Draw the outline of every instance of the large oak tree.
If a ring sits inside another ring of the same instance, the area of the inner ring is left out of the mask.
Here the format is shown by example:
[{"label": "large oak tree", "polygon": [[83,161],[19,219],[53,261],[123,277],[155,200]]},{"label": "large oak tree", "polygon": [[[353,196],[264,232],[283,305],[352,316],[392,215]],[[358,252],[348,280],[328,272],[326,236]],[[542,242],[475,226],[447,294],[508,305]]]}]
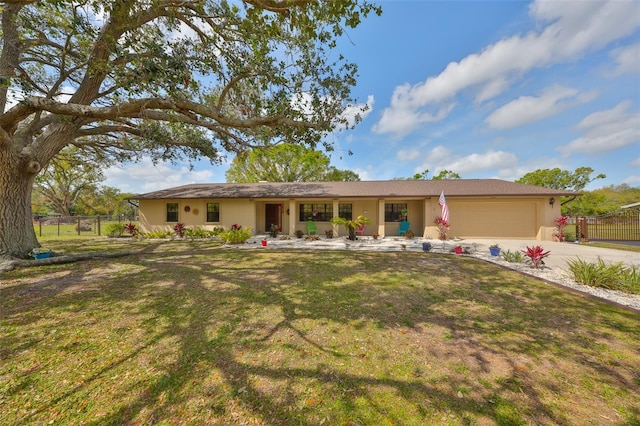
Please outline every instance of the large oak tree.
[{"label": "large oak tree", "polygon": [[264,143],[323,143],[323,136],[336,127],[355,123],[352,118],[341,115],[347,105],[355,103],[349,92],[357,75],[356,66],[337,53],[336,44],[345,31],[358,25],[370,12],[380,13],[380,9],[364,0],[239,0],[9,0],[0,4],[1,22],[0,51],[0,256],[25,256],[38,244],[31,221],[30,197],[35,176],[64,148],[71,145],[119,160],[137,159],[147,154],[156,161],[207,158],[217,162],[226,151],[239,152]]}]

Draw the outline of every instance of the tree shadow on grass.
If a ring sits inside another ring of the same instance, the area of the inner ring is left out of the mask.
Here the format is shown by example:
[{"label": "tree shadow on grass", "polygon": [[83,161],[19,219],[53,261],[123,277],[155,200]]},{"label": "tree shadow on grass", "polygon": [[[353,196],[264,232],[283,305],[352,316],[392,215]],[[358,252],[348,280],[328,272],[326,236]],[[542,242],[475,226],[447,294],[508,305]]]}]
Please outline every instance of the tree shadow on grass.
[{"label": "tree shadow on grass", "polygon": [[[111,404],[101,409],[103,415],[93,424],[172,422],[177,419],[211,422],[285,424],[308,424],[322,421],[375,423],[384,419],[397,423],[414,423],[445,414],[459,420],[492,419],[502,424],[523,422],[563,423],[595,408],[608,415],[616,408],[585,394],[558,409],[548,402],[549,392],[574,397],[565,387],[567,378],[555,378],[550,370],[569,375],[580,368],[585,375],[594,373],[597,383],[638,395],[638,382],[631,377],[636,356],[606,367],[587,346],[639,332],[640,328],[627,313],[592,302],[598,309],[586,310],[584,299],[481,262],[444,256],[423,256],[404,253],[348,253],[209,250],[204,254],[154,252],[154,256],[110,261],[108,266],[94,264],[55,291],[31,300],[41,315],[102,306],[128,324],[120,327],[130,346],[121,356],[103,360],[102,367],[93,366],[80,385],[59,392],[23,421],[39,420],[41,414],[72,407],[88,391],[98,392],[108,374],[151,367],[156,373],[144,377],[144,383],[124,383],[111,389]],[[28,324],[29,310],[21,308],[14,297],[9,315],[0,318],[16,326]],[[7,359],[20,356],[18,339],[1,338]],[[14,394],[34,385],[28,375],[15,377]],[[94,270],[102,268],[120,273],[108,280],[95,280]],[[130,327],[140,328],[144,344],[131,343]],[[584,325],[601,324],[614,318],[618,331]],[[69,287],[88,282],[86,290],[69,291]],[[14,290],[0,289],[0,296],[15,296]],[[623,348],[630,352],[639,348],[628,343]],[[579,333],[565,332],[572,323]],[[41,345],[40,339],[32,341],[31,348]],[[606,353],[601,361],[612,360]]]}]

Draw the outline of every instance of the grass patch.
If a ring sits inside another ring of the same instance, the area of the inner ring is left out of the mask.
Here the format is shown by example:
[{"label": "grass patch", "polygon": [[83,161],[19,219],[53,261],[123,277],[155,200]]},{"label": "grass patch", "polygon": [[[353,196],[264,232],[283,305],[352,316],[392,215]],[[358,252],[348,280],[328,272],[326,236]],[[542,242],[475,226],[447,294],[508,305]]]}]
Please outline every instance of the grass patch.
[{"label": "grass patch", "polygon": [[49,240],[46,246],[67,254],[90,251],[136,251],[132,256],[13,270],[0,276],[0,424],[263,424],[281,425],[310,424],[574,424],[577,419],[591,419],[598,424],[635,424],[640,421],[640,318],[634,313],[589,299],[470,257],[401,252],[296,251],[227,248],[211,241],[130,241],[99,239],[91,241]]},{"label": "grass patch", "polygon": [[635,245],[631,242],[627,243],[623,242],[615,243],[611,243],[595,241],[590,241],[587,245],[594,247],[606,248],[627,251],[636,252],[640,253],[640,245]]}]

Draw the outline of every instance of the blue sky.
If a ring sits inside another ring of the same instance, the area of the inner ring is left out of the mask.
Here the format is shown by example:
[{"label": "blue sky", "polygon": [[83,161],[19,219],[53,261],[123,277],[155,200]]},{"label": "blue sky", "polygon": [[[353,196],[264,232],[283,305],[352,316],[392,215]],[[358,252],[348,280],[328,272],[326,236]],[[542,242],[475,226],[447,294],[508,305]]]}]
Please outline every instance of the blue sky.
[{"label": "blue sky", "polygon": [[[359,66],[359,81],[353,92],[359,102],[370,106],[363,121],[355,129],[329,135],[337,150],[330,154],[334,166],[355,171],[364,180],[382,180],[406,177],[429,170],[429,177],[444,169],[456,172],[463,178],[494,178],[514,180],[533,170],[558,167],[570,171],[585,165],[608,177],[594,182],[588,189],[625,183],[640,187],[640,1],[567,1],[378,1],[383,8],[382,17],[370,16],[341,43],[342,52]],[[190,183],[224,182],[227,165],[212,166],[207,162],[199,162],[192,172],[187,165],[152,165],[150,161],[110,168],[105,184],[129,192],[145,192]]]}]

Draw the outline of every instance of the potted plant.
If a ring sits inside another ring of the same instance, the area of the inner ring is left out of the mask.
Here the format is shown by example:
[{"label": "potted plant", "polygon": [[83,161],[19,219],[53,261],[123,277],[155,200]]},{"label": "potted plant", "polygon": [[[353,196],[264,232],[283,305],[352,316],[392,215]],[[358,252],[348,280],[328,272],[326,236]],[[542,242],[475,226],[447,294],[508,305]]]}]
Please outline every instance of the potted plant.
[{"label": "potted plant", "polygon": [[372,233],[372,237],[377,240],[379,236],[379,233],[376,231],[375,231]]},{"label": "potted plant", "polygon": [[327,239],[332,239],[333,237],[333,230],[329,229],[327,230],[325,230],[325,235]]},{"label": "potted plant", "polygon": [[269,232],[269,235],[274,238],[276,238],[277,237],[279,232],[278,227],[276,224],[271,224]]},{"label": "potted plant", "polygon": [[497,243],[495,243],[490,246],[489,247],[490,254],[495,257],[500,255],[500,253],[501,249]]}]

